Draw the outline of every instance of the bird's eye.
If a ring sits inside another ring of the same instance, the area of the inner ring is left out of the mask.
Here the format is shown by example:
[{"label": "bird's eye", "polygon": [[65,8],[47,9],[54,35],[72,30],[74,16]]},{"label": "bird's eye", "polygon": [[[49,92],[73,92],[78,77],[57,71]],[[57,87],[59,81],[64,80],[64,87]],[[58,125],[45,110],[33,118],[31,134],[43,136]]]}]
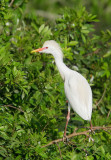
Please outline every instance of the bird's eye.
[{"label": "bird's eye", "polygon": [[48,49],[48,47],[45,48]]}]

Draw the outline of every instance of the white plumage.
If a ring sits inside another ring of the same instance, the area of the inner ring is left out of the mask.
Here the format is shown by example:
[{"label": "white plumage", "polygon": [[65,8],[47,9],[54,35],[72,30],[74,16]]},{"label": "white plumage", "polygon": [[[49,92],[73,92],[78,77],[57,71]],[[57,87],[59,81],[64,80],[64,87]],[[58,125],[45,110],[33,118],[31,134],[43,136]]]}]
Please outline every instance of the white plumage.
[{"label": "white plumage", "polygon": [[41,52],[49,54],[51,54],[54,56],[56,64],[63,80],[64,80],[64,88],[66,96],[68,100],[68,112],[67,121],[65,129],[65,136],[66,134],[66,130],[68,122],[70,118],[70,108],[72,107],[73,110],[81,117],[85,120],[91,120],[92,108],[92,92],[90,87],[87,81],[82,75],[77,72],[70,69],[64,64],[63,59],[63,54],[61,49],[59,45],[56,41],[52,40],[50,40],[45,42],[42,48],[32,51],[33,52]]},{"label": "white plumage", "polygon": [[69,104],[77,114],[85,120],[91,120],[92,106],[92,94],[91,89],[88,83],[84,77],[80,74],[79,73],[74,71],[70,71],[70,76],[67,78],[66,79],[64,85],[65,93],[68,100]]}]

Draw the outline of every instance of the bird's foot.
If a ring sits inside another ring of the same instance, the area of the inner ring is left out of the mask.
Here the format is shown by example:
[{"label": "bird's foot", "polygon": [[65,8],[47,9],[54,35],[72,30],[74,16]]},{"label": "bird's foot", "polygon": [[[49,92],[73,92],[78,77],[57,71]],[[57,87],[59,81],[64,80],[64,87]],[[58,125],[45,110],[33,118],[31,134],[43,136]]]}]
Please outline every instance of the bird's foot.
[{"label": "bird's foot", "polygon": [[63,142],[66,143],[70,140],[68,138],[63,136]]},{"label": "bird's foot", "polygon": [[69,141],[69,140],[64,132],[63,138],[63,142],[66,143]]},{"label": "bird's foot", "polygon": [[89,137],[89,142],[92,142],[90,141],[94,142],[94,139],[91,137]]}]

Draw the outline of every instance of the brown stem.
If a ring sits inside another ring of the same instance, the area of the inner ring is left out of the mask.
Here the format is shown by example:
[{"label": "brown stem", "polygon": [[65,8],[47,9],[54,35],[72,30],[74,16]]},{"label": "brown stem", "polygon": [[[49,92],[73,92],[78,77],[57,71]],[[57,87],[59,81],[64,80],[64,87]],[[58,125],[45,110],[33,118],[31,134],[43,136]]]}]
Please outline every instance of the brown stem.
[{"label": "brown stem", "polygon": [[58,146],[58,147],[61,159],[62,160],[63,159],[62,156],[60,147],[58,143],[55,144]]},{"label": "brown stem", "polygon": [[[66,137],[64,137],[64,141],[75,136],[82,135],[88,135],[86,134],[91,132],[91,130],[88,130],[86,131],[75,133],[75,132],[71,134]],[[96,126],[97,127],[92,127],[92,131],[98,130],[102,130],[100,129],[105,130],[111,130],[111,126],[106,127]],[[63,138],[55,140],[54,140],[47,144],[42,146],[42,148],[46,147],[59,142],[63,141]],[[90,129],[90,128],[89,127],[89,129]]]},{"label": "brown stem", "polygon": [[13,108],[19,110],[19,111],[24,113],[24,111],[23,110],[13,106],[9,104],[10,105],[1,105],[4,107],[8,107]]}]

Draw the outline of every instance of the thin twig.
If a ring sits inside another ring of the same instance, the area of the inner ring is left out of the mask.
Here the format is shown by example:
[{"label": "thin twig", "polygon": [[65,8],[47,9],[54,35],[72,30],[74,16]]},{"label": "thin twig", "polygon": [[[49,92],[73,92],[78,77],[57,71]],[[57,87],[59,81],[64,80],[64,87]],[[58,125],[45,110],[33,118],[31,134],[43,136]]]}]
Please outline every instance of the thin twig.
[{"label": "thin twig", "polygon": [[106,92],[107,86],[106,86],[103,93],[101,98],[100,99],[96,104],[97,107],[102,101],[104,97]]},{"label": "thin twig", "polygon": [[67,142],[74,147],[77,147],[77,145],[70,141]]},{"label": "thin twig", "polygon": [[85,57],[90,55],[97,54],[99,54],[97,53],[101,50],[99,49],[98,49],[93,52],[89,53],[83,56],[85,56]]},{"label": "thin twig", "polygon": [[73,132],[73,133],[77,133],[76,132],[78,129],[79,128],[75,128]]},{"label": "thin twig", "polygon": [[21,109],[13,106],[9,104],[10,105],[2,105],[2,107],[8,107],[13,108],[19,110],[19,111],[24,113],[25,112]]},{"label": "thin twig", "polygon": [[111,112],[111,108],[108,113],[107,118],[108,118]]},{"label": "thin twig", "polygon": [[63,159],[62,156],[60,147],[58,143],[55,144],[58,146],[58,147],[61,159],[62,160]]},{"label": "thin twig", "polygon": [[[73,148],[76,148],[78,146],[73,143],[74,142],[68,141],[68,142],[69,144],[73,146]],[[87,150],[83,148],[80,149],[85,152],[86,154],[87,152]]]},{"label": "thin twig", "polygon": [[[66,140],[75,136],[81,135],[85,135],[86,137],[87,133],[90,133],[91,131],[91,130],[88,130],[86,131],[75,133],[75,132],[71,134],[66,137],[64,137],[64,141],[66,141]],[[97,127],[93,127],[92,126],[92,131],[98,130],[102,130],[100,129],[105,130],[111,130],[111,126],[107,127],[95,126]],[[59,139],[54,140],[47,144],[42,146],[42,148],[46,147],[59,142],[63,141],[63,138]],[[89,129],[90,129],[90,128],[89,127]]]},{"label": "thin twig", "polygon": [[9,5],[11,7],[14,1],[15,0],[12,0]]},{"label": "thin twig", "polygon": [[47,122],[47,123],[44,127],[42,131],[43,132],[46,128],[48,126],[49,122]]}]

